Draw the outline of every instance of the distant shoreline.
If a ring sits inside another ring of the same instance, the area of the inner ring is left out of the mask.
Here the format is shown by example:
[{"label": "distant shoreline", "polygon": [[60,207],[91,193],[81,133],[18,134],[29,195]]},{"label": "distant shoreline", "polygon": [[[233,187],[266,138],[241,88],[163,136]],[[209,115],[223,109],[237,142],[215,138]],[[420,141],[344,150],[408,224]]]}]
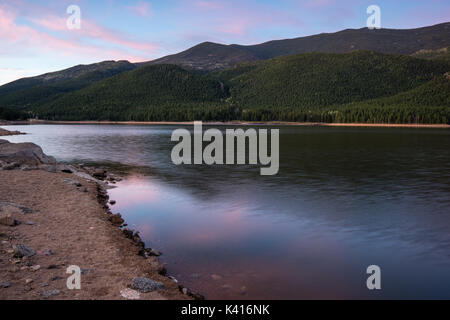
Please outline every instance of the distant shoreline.
[{"label": "distant shoreline", "polygon": [[[232,125],[241,126],[250,126],[261,125],[274,126],[278,125],[285,126],[309,126],[332,127],[381,127],[404,128],[443,128],[450,129],[450,125],[446,124],[396,124],[374,123],[334,123],[312,122],[295,122],[273,121],[232,121],[228,122],[213,121],[209,122],[203,122],[203,125],[207,125],[228,126]],[[0,125],[25,125],[48,124],[83,124],[90,125],[88,124],[121,125],[193,125],[195,121],[174,122],[176,121],[162,121],[158,122],[154,121],[77,121],[60,121],[38,120],[33,120],[29,121],[10,121],[0,122]]]}]

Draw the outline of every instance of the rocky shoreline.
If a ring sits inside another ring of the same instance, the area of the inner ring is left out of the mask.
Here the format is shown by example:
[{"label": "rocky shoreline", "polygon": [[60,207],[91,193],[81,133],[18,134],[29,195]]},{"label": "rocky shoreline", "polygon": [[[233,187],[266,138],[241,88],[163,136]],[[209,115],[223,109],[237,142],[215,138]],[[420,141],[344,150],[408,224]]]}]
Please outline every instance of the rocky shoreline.
[{"label": "rocky shoreline", "polygon": [[[145,246],[137,231],[129,229],[120,214],[113,214],[110,207],[116,203],[110,200],[107,191],[121,178],[102,169],[98,169],[57,163],[55,159],[44,154],[39,146],[31,143],[14,144],[0,138],[0,299],[159,299],[205,299],[201,296],[178,284],[175,278],[169,276],[165,267],[158,258],[161,253]],[[81,290],[70,290],[66,284],[69,275],[66,269],[73,265],[81,267]]]},{"label": "rocky shoreline", "polygon": [[18,131],[9,131],[2,128],[0,128],[0,136],[6,136],[19,135],[23,135],[26,134]]}]

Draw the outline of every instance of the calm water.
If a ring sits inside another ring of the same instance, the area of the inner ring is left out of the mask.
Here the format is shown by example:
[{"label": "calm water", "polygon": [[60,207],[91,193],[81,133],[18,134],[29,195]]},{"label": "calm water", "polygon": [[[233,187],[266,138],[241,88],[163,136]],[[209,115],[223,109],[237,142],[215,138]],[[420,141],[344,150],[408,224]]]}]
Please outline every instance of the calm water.
[{"label": "calm water", "polygon": [[[163,252],[162,261],[167,263],[168,272],[187,286],[204,294],[209,298],[267,299],[330,298],[450,298],[450,131],[433,129],[280,127],[280,173],[273,177],[261,177],[258,166],[173,166],[170,159],[172,126],[38,125],[7,127],[29,133],[25,136],[7,137],[12,142],[31,141],[41,145],[46,153],[68,162],[123,164],[140,167],[139,173],[133,173],[110,192],[111,198],[118,201],[114,210],[123,214],[130,226],[140,230],[147,245]],[[366,268],[371,264],[380,265],[382,273],[382,290],[374,292],[366,288]]]}]

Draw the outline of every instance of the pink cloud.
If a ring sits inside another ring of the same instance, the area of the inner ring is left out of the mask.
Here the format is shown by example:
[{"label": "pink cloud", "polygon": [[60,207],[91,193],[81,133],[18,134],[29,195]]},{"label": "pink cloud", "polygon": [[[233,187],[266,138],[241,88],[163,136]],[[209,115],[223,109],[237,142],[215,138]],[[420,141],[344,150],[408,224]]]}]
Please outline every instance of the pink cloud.
[{"label": "pink cloud", "polygon": [[93,22],[83,18],[82,25],[82,29],[70,31],[66,28],[66,20],[62,18],[54,16],[46,16],[45,18],[39,19],[29,19],[35,24],[52,31],[60,31],[69,32],[79,37],[84,37],[93,38],[108,43],[121,46],[127,48],[148,53],[153,53],[158,49],[157,45],[150,43],[134,41],[128,39],[119,32],[102,27]]},{"label": "pink cloud", "polygon": [[240,20],[236,19],[236,20],[226,23],[219,28],[220,31],[224,33],[235,35],[244,35],[251,26],[251,22],[250,21],[246,19],[242,19]]},{"label": "pink cloud", "polygon": [[[259,42],[260,40],[253,37],[253,32],[272,25],[283,26],[291,26],[298,27],[303,25],[303,22],[299,19],[295,13],[288,12],[281,10],[275,9],[271,6],[260,4],[256,5],[252,3],[241,1],[232,3],[221,0],[191,0],[184,3],[179,9],[184,15],[195,18],[194,32],[205,39],[220,38],[222,43],[228,36],[238,36],[241,41]],[[184,37],[189,38],[188,34]]]},{"label": "pink cloud", "polygon": [[135,14],[140,16],[147,17],[151,17],[152,15],[151,7],[151,3],[143,1],[138,1],[138,3],[137,4],[133,6],[129,6],[128,9]]},{"label": "pink cloud", "polygon": [[[32,48],[56,53],[62,56],[72,56],[97,57],[98,61],[107,59],[118,60],[142,61],[149,60],[158,48],[155,44],[130,40],[126,36],[115,31],[104,28],[90,21],[84,19],[80,30],[68,30],[66,27],[66,21],[64,18],[48,15],[41,19],[35,19],[31,18],[27,20],[38,26],[43,28],[47,31],[42,31],[31,26],[16,23],[17,14],[11,8],[4,6],[0,6],[0,37],[3,42],[2,47],[15,47],[10,50],[16,50],[18,46],[29,50]],[[99,44],[93,44],[92,40],[96,41]],[[57,31],[57,35],[52,34]]]},{"label": "pink cloud", "polygon": [[211,9],[215,10],[218,9],[223,9],[224,7],[224,3],[220,1],[215,1],[199,0],[194,2],[194,6],[199,8],[211,10]]},{"label": "pink cloud", "polygon": [[336,2],[333,0],[311,0],[306,2],[305,7],[310,8],[321,8],[329,6],[334,4]]}]

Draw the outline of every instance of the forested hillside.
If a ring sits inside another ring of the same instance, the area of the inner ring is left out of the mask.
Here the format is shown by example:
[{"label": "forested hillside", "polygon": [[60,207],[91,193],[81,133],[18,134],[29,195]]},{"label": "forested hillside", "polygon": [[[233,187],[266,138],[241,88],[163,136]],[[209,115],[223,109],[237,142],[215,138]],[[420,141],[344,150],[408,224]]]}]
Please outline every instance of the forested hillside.
[{"label": "forested hillside", "polygon": [[27,113],[20,110],[15,109],[5,108],[0,107],[0,120],[25,120],[29,118],[29,116]]},{"label": "forested hillside", "polygon": [[285,108],[281,107],[273,108],[262,108],[246,109],[240,114],[240,118],[247,121],[282,121],[307,122],[370,123],[439,123],[450,124],[450,79],[447,75],[443,75],[427,82],[419,87],[388,97],[357,102],[341,105],[329,106],[315,109],[309,108]]},{"label": "forested hillside", "polygon": [[403,91],[409,90],[445,73],[448,69],[448,64],[439,62],[415,59],[407,56],[382,54],[369,51],[363,51],[347,54],[321,54],[317,53],[303,54],[277,58],[262,62],[256,67],[229,80],[232,103],[242,108],[276,108],[281,106],[288,108],[306,108],[315,109],[326,106],[341,104],[394,95]]},{"label": "forested hillside", "polygon": [[439,60],[443,61],[450,62],[450,47],[446,47],[444,48],[433,50],[428,50],[424,49],[417,52],[411,55],[412,56],[418,58],[432,60]]},{"label": "forested hillside", "polygon": [[119,73],[135,69],[137,67],[127,61],[104,61],[104,62],[88,65],[81,65],[60,71],[29,78],[23,78],[0,87],[0,107],[17,108],[35,108],[51,101],[63,94],[81,89],[101,80],[108,78]]},{"label": "forested hillside", "polygon": [[[200,73],[173,65],[162,64],[145,66],[110,76],[79,89],[72,85],[68,91],[47,95],[43,87],[24,89],[29,95],[19,95],[23,100],[14,110],[31,114],[43,119],[56,120],[171,121],[213,120],[222,121],[238,120],[255,121],[303,121],[348,122],[423,123],[450,123],[450,110],[449,63],[441,59],[420,59],[402,55],[383,54],[370,51],[359,51],[345,54],[308,53],[240,64],[228,69],[209,73]],[[86,82],[81,77],[69,83]],[[12,92],[0,98],[0,108],[5,98]],[[8,108],[10,117],[12,108]]]},{"label": "forested hillside", "polygon": [[126,120],[144,120],[154,113],[154,109],[158,109],[162,117],[168,117],[167,110],[171,108],[180,108],[182,112],[184,107],[220,104],[226,97],[226,90],[222,86],[220,82],[207,76],[187,71],[175,65],[156,65],[143,67],[132,71],[122,73],[94,84],[86,88],[65,95],[33,110],[41,117],[51,119],[84,120],[93,119]]}]

